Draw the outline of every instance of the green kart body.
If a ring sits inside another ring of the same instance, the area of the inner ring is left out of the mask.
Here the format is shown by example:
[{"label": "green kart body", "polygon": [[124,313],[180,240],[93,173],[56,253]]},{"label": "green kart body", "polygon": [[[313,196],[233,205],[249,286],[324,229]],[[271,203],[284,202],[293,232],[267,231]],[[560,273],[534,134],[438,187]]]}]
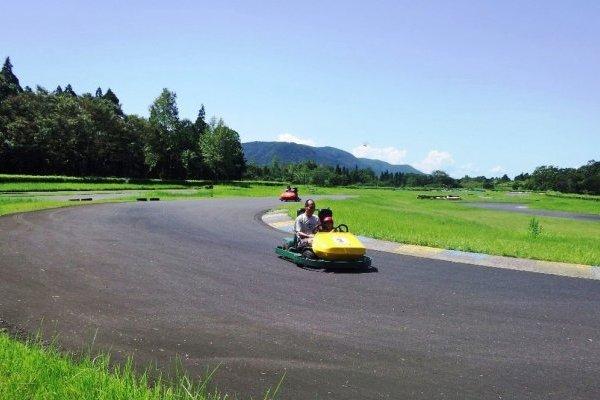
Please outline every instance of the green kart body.
[{"label": "green kart body", "polygon": [[296,248],[296,237],[291,238],[284,238],[283,245],[275,247],[275,252],[281,257],[290,261],[291,261],[299,266],[324,269],[350,269],[371,268],[371,258],[367,256],[362,256],[355,260],[331,260],[307,258]]}]

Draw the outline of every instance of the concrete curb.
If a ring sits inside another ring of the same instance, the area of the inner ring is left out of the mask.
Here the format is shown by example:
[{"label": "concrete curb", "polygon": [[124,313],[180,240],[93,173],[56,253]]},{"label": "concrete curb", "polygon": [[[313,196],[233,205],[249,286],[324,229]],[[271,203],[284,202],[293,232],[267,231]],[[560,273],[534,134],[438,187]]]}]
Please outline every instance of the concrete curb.
[{"label": "concrete curb", "polygon": [[[585,265],[535,260],[466,252],[414,245],[404,244],[359,236],[361,240],[369,250],[373,250],[418,257],[489,267],[516,270],[587,279],[600,280],[600,267]],[[283,232],[293,233],[293,221],[284,211],[276,210],[262,214],[262,221],[268,225]]]}]

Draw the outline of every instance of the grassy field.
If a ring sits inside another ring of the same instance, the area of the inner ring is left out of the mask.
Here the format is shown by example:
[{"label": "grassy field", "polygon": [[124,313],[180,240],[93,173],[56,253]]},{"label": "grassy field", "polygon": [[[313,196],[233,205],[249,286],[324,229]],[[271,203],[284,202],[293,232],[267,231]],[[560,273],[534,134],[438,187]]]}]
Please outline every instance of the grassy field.
[{"label": "grassy field", "polygon": [[[192,180],[181,180],[167,181],[152,179],[138,179],[91,177],[87,178],[60,176],[40,176],[0,174],[0,193],[50,192],[69,191],[89,191],[93,192],[110,191],[141,190],[193,189],[200,189],[213,184],[213,182]],[[281,182],[258,181],[238,181],[231,184],[218,185],[224,187],[233,187],[242,188],[252,186],[270,187],[274,188],[274,193],[280,190],[282,186]]]},{"label": "grassy field", "polygon": [[121,178],[83,178],[60,176],[37,176],[0,174],[0,192],[45,192],[68,191],[98,191],[121,190],[175,189],[181,189],[197,185],[203,185],[203,182],[167,182],[148,180],[132,180]]},{"label": "grassy field", "polygon": [[22,212],[40,210],[38,209],[54,208],[69,205],[67,202],[29,198],[0,197],[0,215]]},{"label": "grassy field", "polygon": [[[211,378],[208,373],[206,380],[194,382],[181,373],[175,379],[162,380],[157,372],[136,373],[130,361],[121,366],[117,365],[111,366],[109,357],[105,355],[80,357],[76,358],[58,351],[54,346],[43,346],[35,342],[21,342],[11,339],[7,334],[0,331],[0,399],[21,400],[37,399],[50,400],[82,399],[107,400],[220,400],[228,397],[208,388],[206,384]],[[276,397],[277,389],[265,393],[264,400]],[[150,376],[155,377],[150,384]]]},{"label": "grassy field", "polygon": [[175,184],[161,184],[121,183],[86,182],[76,182],[40,183],[28,183],[12,182],[10,183],[0,183],[0,191],[9,192],[32,192],[36,191],[45,192],[68,191],[103,191],[126,190],[139,190],[162,189],[182,189],[187,187]]},{"label": "grassy field", "polygon": [[[381,190],[355,190],[349,192],[359,197],[343,200],[324,200],[318,202],[317,207],[330,207],[334,210],[336,223],[347,223],[355,233],[384,240],[435,247],[516,257],[594,265],[600,265],[600,223],[592,221],[579,221],[548,217],[535,217],[542,230],[536,234],[530,227],[533,216],[517,213],[472,208],[465,202],[455,202],[439,200],[417,200],[415,191]],[[532,195],[527,199],[511,199],[505,194],[492,192],[483,195],[487,201],[506,201],[536,204],[536,208],[545,209],[588,212],[598,214],[600,202],[589,200],[553,198],[540,194]],[[297,205],[289,205],[290,215],[294,214]],[[471,201],[481,201],[481,197],[467,196]]]},{"label": "grassy field", "polygon": [[530,208],[559,211],[565,211],[581,213],[600,214],[600,196],[581,196],[557,195],[553,193],[539,193],[527,192],[523,193],[488,191],[484,192],[470,191],[463,191],[459,193],[466,202],[489,202],[520,203],[526,205]]}]

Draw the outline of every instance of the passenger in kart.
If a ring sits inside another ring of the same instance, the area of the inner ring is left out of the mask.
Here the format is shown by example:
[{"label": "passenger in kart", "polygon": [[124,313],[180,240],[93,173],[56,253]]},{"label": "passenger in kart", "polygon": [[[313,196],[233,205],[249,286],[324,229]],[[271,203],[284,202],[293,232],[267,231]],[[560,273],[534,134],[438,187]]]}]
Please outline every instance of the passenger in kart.
[{"label": "passenger in kart", "polygon": [[293,228],[297,238],[297,248],[302,251],[304,249],[310,249],[315,233],[320,229],[320,219],[314,214],[316,206],[314,200],[308,199],[305,203],[304,212],[297,217]]},{"label": "passenger in kart", "polygon": [[334,230],[334,224],[333,219],[331,216],[327,216],[325,217],[324,217],[321,223],[321,226],[320,231],[323,232],[330,232]]}]

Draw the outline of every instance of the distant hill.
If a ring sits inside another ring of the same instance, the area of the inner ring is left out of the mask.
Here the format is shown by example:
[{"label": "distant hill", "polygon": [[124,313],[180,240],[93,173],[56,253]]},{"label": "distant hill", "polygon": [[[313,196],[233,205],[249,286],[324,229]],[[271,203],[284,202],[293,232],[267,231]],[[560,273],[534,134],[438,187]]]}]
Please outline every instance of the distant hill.
[{"label": "distant hill", "polygon": [[407,164],[397,165],[390,164],[383,161],[364,158],[358,158],[348,152],[332,147],[314,147],[295,143],[285,142],[266,142],[256,141],[242,144],[244,153],[247,161],[257,165],[269,165],[275,157],[281,163],[285,164],[294,163],[311,160],[320,165],[336,166],[337,165],[349,168],[371,168],[374,172],[378,174],[387,170],[392,173],[396,172],[422,174],[422,172]]}]

